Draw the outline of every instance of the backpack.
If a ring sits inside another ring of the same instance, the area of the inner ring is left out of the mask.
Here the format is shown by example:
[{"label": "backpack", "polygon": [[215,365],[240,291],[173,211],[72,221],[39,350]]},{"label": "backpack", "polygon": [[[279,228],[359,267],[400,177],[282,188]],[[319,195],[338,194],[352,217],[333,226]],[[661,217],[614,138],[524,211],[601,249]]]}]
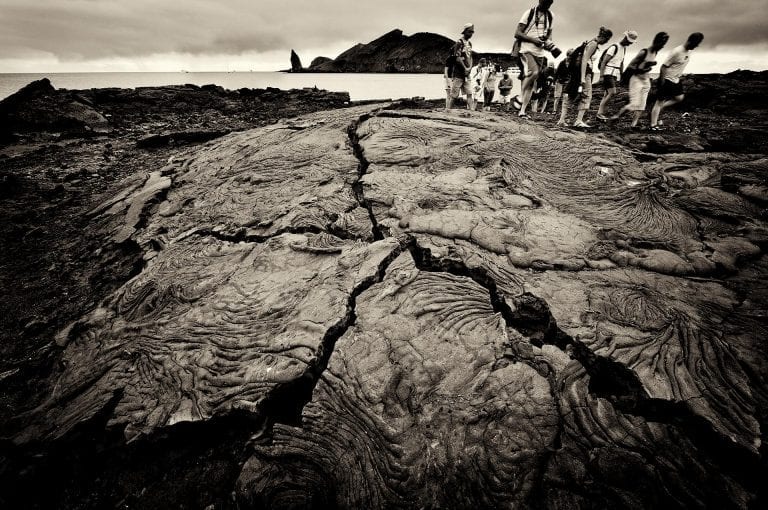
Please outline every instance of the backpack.
[{"label": "backpack", "polygon": [[455,78],[461,78],[463,79],[467,77],[467,74],[462,63],[461,64],[459,57],[454,56],[457,48],[459,44],[463,52],[464,46],[463,39],[459,39],[454,45],[452,49],[453,62],[452,71],[449,71],[449,75]]},{"label": "backpack", "polygon": [[569,77],[565,89],[571,99],[575,98],[578,94],[578,89],[581,84],[581,67],[585,48],[590,41],[585,41],[573,51],[568,59],[568,75]]},{"label": "backpack", "polygon": [[[638,70],[636,66],[631,65],[622,72],[620,82],[621,86],[628,86],[630,78],[635,74],[643,74],[637,72]],[[647,57],[647,49],[644,48],[638,52],[638,57],[642,52],[643,56],[643,60]]]},{"label": "backpack", "polygon": [[[538,12],[538,7],[529,9],[525,27],[524,33],[528,32],[535,21],[536,15]],[[522,41],[516,37],[510,54],[513,57],[519,57],[519,52]],[[551,29],[553,18],[551,11],[547,10],[545,20],[545,26],[547,31]]]},{"label": "backpack", "polygon": [[453,78],[454,76],[455,57],[456,56],[453,55],[449,56],[445,63],[445,67],[447,68],[447,77],[449,78]]},{"label": "backpack", "polygon": [[570,76],[580,77],[581,69],[583,58],[584,52],[586,47],[590,41],[585,41],[575,49],[568,58],[568,62],[569,72]]},{"label": "backpack", "polygon": [[[609,60],[615,56],[618,52],[618,44],[613,44],[607,48],[603,52],[600,57],[598,63],[598,69],[602,69],[603,65],[603,63],[607,60]],[[616,47],[616,51],[610,56],[608,56],[608,51],[612,48]]]}]

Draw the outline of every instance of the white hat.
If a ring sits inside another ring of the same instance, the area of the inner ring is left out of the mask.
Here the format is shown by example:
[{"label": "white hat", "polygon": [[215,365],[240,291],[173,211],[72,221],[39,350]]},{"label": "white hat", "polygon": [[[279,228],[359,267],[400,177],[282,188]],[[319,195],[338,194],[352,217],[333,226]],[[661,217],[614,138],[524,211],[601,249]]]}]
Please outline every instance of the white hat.
[{"label": "white hat", "polygon": [[468,30],[468,29],[472,29],[474,32],[474,24],[472,23],[467,23],[463,26],[462,33]]},{"label": "white hat", "polygon": [[634,42],[638,39],[638,33],[633,30],[629,30],[624,32],[624,36],[628,41],[633,43]]}]

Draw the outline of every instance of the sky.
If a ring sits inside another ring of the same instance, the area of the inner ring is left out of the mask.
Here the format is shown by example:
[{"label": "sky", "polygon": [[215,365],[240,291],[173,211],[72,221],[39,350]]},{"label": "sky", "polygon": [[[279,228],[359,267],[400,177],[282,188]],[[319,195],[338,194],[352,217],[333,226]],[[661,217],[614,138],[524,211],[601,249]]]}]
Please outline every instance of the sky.
[{"label": "sky", "polygon": [[[0,73],[135,71],[270,71],[288,68],[291,48],[296,50],[306,67],[316,56],[334,57],[356,43],[366,43],[397,27],[408,35],[418,32],[433,32],[456,39],[464,22],[475,23],[474,50],[485,52],[509,52],[515,28],[524,10],[538,3],[534,0],[415,1],[411,0],[137,0],[0,0]],[[601,24],[615,31],[614,42],[626,28],[641,33],[636,49],[648,44],[657,31],[667,31],[671,37],[667,50],[683,42],[689,33],[700,30],[706,38],[692,58],[687,72],[727,72],[737,69],[768,70],[768,0],[604,0],[600,3],[581,0],[554,0],[553,40],[564,50],[594,36]]]}]

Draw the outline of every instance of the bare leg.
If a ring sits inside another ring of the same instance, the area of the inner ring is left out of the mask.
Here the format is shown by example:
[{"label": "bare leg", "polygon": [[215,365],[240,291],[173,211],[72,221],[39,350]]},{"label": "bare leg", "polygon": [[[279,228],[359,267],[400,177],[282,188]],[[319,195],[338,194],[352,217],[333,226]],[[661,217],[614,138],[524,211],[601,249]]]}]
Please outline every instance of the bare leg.
[{"label": "bare leg", "polygon": [[607,89],[602,99],[599,106],[597,113],[597,117],[605,116],[605,109],[608,103],[608,102],[615,93],[615,89]]},{"label": "bare leg", "polygon": [[631,127],[636,127],[642,115],[643,111],[644,110],[635,110],[634,113],[633,119],[631,125]]},{"label": "bare leg", "polygon": [[569,103],[568,105],[569,101],[568,98],[563,97],[562,101],[562,105],[561,114],[559,121],[557,123],[558,126],[565,126],[566,124],[566,119],[568,111]]},{"label": "bare leg", "polygon": [[558,110],[558,106],[560,99],[560,97],[555,97],[553,101],[553,105],[552,112],[554,114],[556,114]]},{"label": "bare leg", "polygon": [[585,114],[586,110],[586,109],[579,108],[577,111],[577,115],[574,124],[579,124],[583,123],[583,118]]},{"label": "bare leg", "polygon": [[685,96],[681,95],[674,98],[665,101],[657,100],[652,108],[650,121],[651,123],[651,127],[658,125],[659,117],[663,110],[668,107],[680,103]]},{"label": "bare leg", "polygon": [[521,97],[522,105],[519,114],[521,116],[525,115],[538,77],[539,71],[538,65],[532,55],[526,53],[523,57],[527,60],[525,65],[527,72],[522,82],[522,99]]},{"label": "bare leg", "polygon": [[625,113],[632,110],[630,110],[630,105],[626,105],[620,109],[615,115],[610,118],[613,120],[617,120]]}]

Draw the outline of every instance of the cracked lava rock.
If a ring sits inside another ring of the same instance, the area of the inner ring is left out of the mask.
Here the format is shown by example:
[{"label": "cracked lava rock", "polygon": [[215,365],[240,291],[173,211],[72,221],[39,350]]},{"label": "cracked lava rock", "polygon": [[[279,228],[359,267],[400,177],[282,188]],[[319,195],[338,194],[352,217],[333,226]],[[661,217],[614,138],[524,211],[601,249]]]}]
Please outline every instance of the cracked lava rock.
[{"label": "cracked lava rock", "polygon": [[768,161],[757,156],[704,154],[639,158],[618,144],[587,134],[557,132],[491,115],[388,109],[383,105],[322,112],[225,137],[174,157],[165,168],[148,169],[147,177],[92,211],[92,216],[112,219],[114,242],[135,241],[144,251],[145,268],[94,310],[60,332],[56,342],[64,349],[51,394],[42,405],[16,419],[17,431],[11,439],[16,448],[65,442],[81,427],[96,420],[131,444],[171,435],[186,423],[185,437],[221,432],[229,422],[244,433],[235,440],[242,458],[228,490],[238,508],[747,508],[756,503],[765,475],[763,436],[766,412],[765,290],[754,279],[734,277],[741,272],[765,276],[764,251],[768,237],[761,199],[720,186],[736,165],[767,171]]}]

